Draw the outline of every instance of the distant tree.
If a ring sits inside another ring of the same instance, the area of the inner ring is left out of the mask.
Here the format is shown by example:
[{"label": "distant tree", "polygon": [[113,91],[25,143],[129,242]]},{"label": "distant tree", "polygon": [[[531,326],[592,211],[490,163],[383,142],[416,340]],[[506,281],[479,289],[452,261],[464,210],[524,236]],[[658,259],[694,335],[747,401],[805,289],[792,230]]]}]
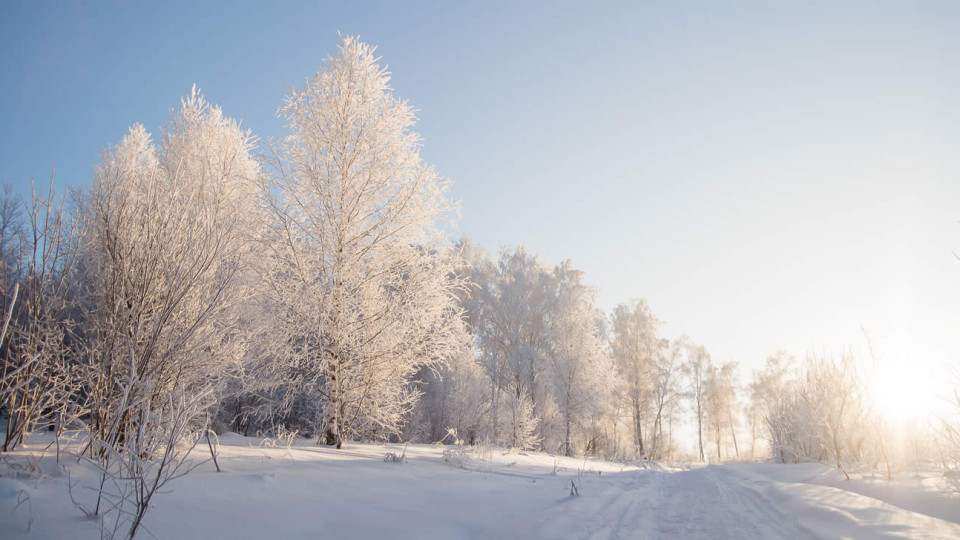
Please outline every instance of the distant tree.
[{"label": "distant tree", "polygon": [[736,453],[739,455],[736,439],[734,412],[737,408],[736,382],[737,378],[737,364],[733,362],[727,362],[719,366],[709,366],[705,383],[704,402],[706,406],[704,408],[705,416],[714,434],[718,460],[722,460],[722,434],[725,426],[729,426]]},{"label": "distant tree", "polygon": [[4,184],[0,198],[0,283],[3,287],[4,295],[3,313],[7,310],[13,288],[19,280],[18,267],[18,262],[21,249],[20,243],[25,233],[24,226],[25,226],[22,202],[9,184]]},{"label": "distant tree", "polygon": [[862,389],[852,357],[848,355],[838,358],[809,356],[799,371],[793,368],[791,359],[776,353],[768,358],[765,369],[754,374],[751,390],[754,406],[762,412],[764,426],[774,459],[781,462],[824,461],[831,460],[841,471],[848,456],[852,458],[862,428],[856,424],[861,423],[863,399]]},{"label": "distant tree", "polygon": [[681,396],[681,379],[683,356],[686,351],[687,343],[683,338],[672,342],[662,341],[656,355],[656,368],[653,389],[654,411],[654,419],[652,453],[653,459],[660,459],[664,456],[665,448],[663,429],[664,422],[670,422],[668,417]]},{"label": "distant tree", "polygon": [[573,429],[580,428],[601,412],[613,387],[613,368],[608,357],[604,354],[603,347],[596,324],[592,291],[581,283],[582,272],[576,271],[568,261],[558,266],[555,271],[559,285],[556,306],[551,317],[552,345],[548,355],[553,392],[563,423],[563,453],[572,456],[571,435]]},{"label": "distant tree", "polygon": [[653,392],[656,364],[655,360],[659,345],[656,335],[658,322],[653,316],[645,300],[635,300],[631,305],[619,304],[614,310],[611,321],[611,349],[614,363],[622,381],[624,394],[627,399],[632,418],[636,445],[640,456],[645,455],[643,435],[643,423],[648,410]]},{"label": "distant tree", "polygon": [[814,424],[825,431],[820,437],[822,445],[830,449],[836,466],[850,479],[843,465],[846,453],[852,450],[853,434],[860,429],[859,422],[862,416],[863,390],[856,364],[851,354],[844,354],[838,359],[827,357],[812,356],[808,357],[804,375],[801,381],[801,394],[811,412]]},{"label": "distant tree", "polygon": [[776,444],[775,439],[775,432],[770,430],[771,425],[769,420],[787,391],[786,386],[790,370],[794,363],[793,359],[787,356],[785,352],[779,351],[767,357],[765,369],[753,372],[749,388],[750,401],[747,414],[751,428],[751,455],[755,455],[755,442],[761,438],[761,433],[766,433],[765,438],[771,446],[771,451]]},{"label": "distant tree", "polygon": [[19,201],[6,189],[0,209],[0,275],[4,285],[2,318],[9,316],[0,343],[3,355],[0,376],[0,407],[6,411],[7,418],[4,451],[13,449],[25,440],[42,420],[61,434],[70,406],[80,389],[72,372],[74,359],[71,350],[74,326],[70,323],[70,312],[74,304],[76,289],[72,274],[78,253],[75,218],[64,205],[64,197],[55,193],[52,176],[47,191],[31,189],[31,195]]},{"label": "distant tree", "polygon": [[489,384],[491,432],[499,442],[516,447],[517,441],[564,453],[573,453],[585,441],[584,447],[596,452],[603,430],[601,426],[611,396],[618,385],[604,342],[605,320],[595,305],[593,290],[582,283],[582,273],[568,261],[551,268],[523,248],[503,249],[495,262],[474,244],[465,239],[461,250],[471,267],[471,294],[462,299],[468,325]]},{"label": "distant tree", "polygon": [[[465,240],[463,252],[470,262],[472,286],[468,297],[463,299],[468,324],[479,354],[480,361],[487,373],[491,387],[490,393],[491,428],[495,438],[506,444],[514,445],[515,439],[531,425],[536,425],[536,441],[543,443],[543,430],[552,431],[556,403],[546,376],[551,342],[551,316],[556,308],[557,278],[542,261],[522,248],[502,250],[496,262],[470,242]],[[528,421],[526,415],[527,409],[532,418]]]},{"label": "distant tree", "polygon": [[524,431],[516,422],[525,422],[524,415],[516,413],[519,403],[529,401],[530,414],[536,419],[538,441],[546,443],[545,433],[554,431],[555,396],[545,378],[553,336],[551,332],[551,317],[557,310],[557,278],[543,261],[523,248],[503,251],[498,262],[497,289],[492,308],[487,311],[494,315],[494,324],[500,339],[498,349],[502,357],[504,384],[514,396],[508,410],[513,425],[508,428],[510,435]]},{"label": "distant tree", "polygon": [[689,394],[693,404],[692,408],[696,416],[698,435],[698,443],[699,457],[701,461],[705,460],[703,445],[703,427],[706,402],[708,379],[712,366],[710,356],[705,347],[688,342],[687,349],[687,358],[684,369],[689,381]]}]

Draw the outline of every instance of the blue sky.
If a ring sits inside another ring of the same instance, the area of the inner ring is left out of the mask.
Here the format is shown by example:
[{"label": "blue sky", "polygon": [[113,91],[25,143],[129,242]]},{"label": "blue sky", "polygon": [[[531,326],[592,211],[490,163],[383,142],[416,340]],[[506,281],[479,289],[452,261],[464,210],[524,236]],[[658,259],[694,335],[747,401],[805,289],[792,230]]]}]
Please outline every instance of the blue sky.
[{"label": "blue sky", "polygon": [[738,3],[549,2],[421,3],[97,3],[5,2],[0,9],[0,181],[24,190],[31,177],[45,182],[56,163],[58,183],[85,186],[104,146],[117,142],[131,123],[140,122],[155,133],[193,83],[263,140],[284,135],[276,113],[288,86],[302,84],[338,46],[338,31],[377,45],[394,76],[394,89],[418,108],[424,158],[455,183],[454,195],[462,201],[461,231],[495,251],[499,245],[525,245],[551,263],[569,258],[588,275],[604,310],[634,298],[647,298],[670,338],[685,332],[708,347],[718,360],[739,360],[747,373],[775,350],[836,352],[849,345],[862,351],[862,328],[869,330],[884,361],[931,364],[960,361],[960,260],[960,181],[960,4],[955,2]]}]

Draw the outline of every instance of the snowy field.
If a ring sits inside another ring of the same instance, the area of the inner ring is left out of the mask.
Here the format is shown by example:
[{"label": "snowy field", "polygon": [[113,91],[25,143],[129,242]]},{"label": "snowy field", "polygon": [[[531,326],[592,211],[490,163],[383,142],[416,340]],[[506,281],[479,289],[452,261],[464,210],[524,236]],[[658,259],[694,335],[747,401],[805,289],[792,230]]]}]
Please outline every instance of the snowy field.
[{"label": "snowy field", "polygon": [[[864,479],[843,480],[840,473],[822,465],[735,464],[676,470],[649,464],[644,468],[599,460],[558,457],[534,452],[510,452],[494,448],[459,453],[452,447],[413,445],[406,447],[404,463],[384,462],[387,452],[404,453],[403,445],[349,445],[338,451],[300,440],[290,448],[276,446],[275,441],[230,435],[221,438],[219,474],[211,462],[201,463],[190,475],[173,481],[148,512],[142,537],[172,538],[512,538],[960,538],[960,499],[949,496],[938,478],[904,473],[894,482]],[[0,471],[0,530],[4,538],[100,538],[98,522],[85,518],[70,500],[66,467],[70,470],[75,500],[88,507],[94,502],[97,477],[93,468],[67,456],[58,467],[50,448],[40,460],[48,440],[36,436],[22,449],[4,456]],[[578,486],[579,496],[571,496],[571,482]],[[22,469],[36,463],[31,475]]]}]

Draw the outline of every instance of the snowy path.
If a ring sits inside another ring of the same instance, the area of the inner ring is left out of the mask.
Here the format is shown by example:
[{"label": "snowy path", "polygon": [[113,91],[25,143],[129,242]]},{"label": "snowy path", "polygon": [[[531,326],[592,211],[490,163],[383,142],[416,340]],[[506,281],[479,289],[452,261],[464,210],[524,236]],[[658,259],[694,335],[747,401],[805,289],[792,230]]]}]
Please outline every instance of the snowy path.
[{"label": "snowy path", "polygon": [[[838,472],[819,464],[796,465],[744,464],[705,467],[684,471],[641,469],[607,461],[488,449],[455,466],[443,458],[444,447],[410,444],[403,464],[384,463],[384,452],[403,452],[399,445],[352,445],[340,451],[316,446],[307,440],[290,449],[267,447],[262,441],[231,435],[222,438],[220,474],[207,462],[158,497],[144,524],[156,538],[334,538],[453,539],[659,539],[960,538],[960,498],[902,480],[892,484],[837,480]],[[48,455],[39,462],[44,472],[38,479],[0,473],[0,538],[101,538],[97,521],[84,519],[71,502],[66,486],[72,477],[75,495],[88,506],[96,500],[97,471],[70,459],[71,476]],[[5,459],[24,459],[42,454],[46,442],[40,436],[33,444]],[[580,482],[580,497],[570,497],[570,481]]]},{"label": "snowy path", "polygon": [[532,536],[544,538],[588,538],[596,540],[626,538],[740,538],[744,539],[789,538],[812,538],[791,516],[779,511],[752,488],[737,484],[740,478],[726,468],[706,467],[682,472],[643,471],[612,479],[602,495],[591,499],[587,494],[559,505],[544,514],[487,531],[485,537],[530,537],[530,531],[537,530]]},{"label": "snowy path", "polygon": [[647,536],[718,538],[811,538],[800,527],[795,518],[779,510],[755,490],[738,482],[736,477],[727,468],[707,467],[684,472],[659,474],[659,496],[655,510],[645,521],[652,525]]},{"label": "snowy path", "polygon": [[708,467],[678,472],[644,471],[608,476],[605,488],[593,481],[592,489],[602,489],[594,496],[584,487],[582,496],[564,501],[542,513],[486,530],[482,538],[579,538],[595,540],[639,538],[757,539],[856,538],[960,538],[960,525],[903,509],[867,496],[828,486],[782,481],[756,473],[752,465]]}]

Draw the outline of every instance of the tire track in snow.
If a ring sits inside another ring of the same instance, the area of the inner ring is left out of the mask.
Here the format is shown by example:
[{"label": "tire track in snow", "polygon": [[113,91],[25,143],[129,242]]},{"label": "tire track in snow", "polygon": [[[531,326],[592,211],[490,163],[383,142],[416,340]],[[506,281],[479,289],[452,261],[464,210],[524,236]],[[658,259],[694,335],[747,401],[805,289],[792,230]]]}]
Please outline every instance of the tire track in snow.
[{"label": "tire track in snow", "polygon": [[766,501],[757,497],[734,476],[719,467],[710,466],[688,471],[666,474],[657,506],[651,513],[649,526],[643,538],[737,538],[744,539],[793,538],[811,538],[808,534],[786,515],[778,512]]},{"label": "tire track in snow", "polygon": [[[750,509],[750,513],[761,516],[764,518],[750,522],[762,537],[775,538],[806,538],[811,539],[819,537],[810,534],[809,530],[802,526],[795,516],[781,510],[775,503],[742,477],[733,473],[725,468],[711,467],[713,475],[717,477],[717,485],[720,489],[721,495],[731,501],[736,501],[737,506]],[[770,529],[770,524],[777,524],[774,528]]]},{"label": "tire track in snow", "polygon": [[643,514],[645,508],[660,489],[659,485],[662,479],[662,473],[651,471],[636,474],[635,480],[629,483],[626,491],[617,494],[612,497],[608,505],[609,511],[617,514],[616,520],[612,523],[601,517],[601,526],[589,534],[590,540],[601,540],[621,537],[623,531],[637,530],[639,526],[638,518]]}]

